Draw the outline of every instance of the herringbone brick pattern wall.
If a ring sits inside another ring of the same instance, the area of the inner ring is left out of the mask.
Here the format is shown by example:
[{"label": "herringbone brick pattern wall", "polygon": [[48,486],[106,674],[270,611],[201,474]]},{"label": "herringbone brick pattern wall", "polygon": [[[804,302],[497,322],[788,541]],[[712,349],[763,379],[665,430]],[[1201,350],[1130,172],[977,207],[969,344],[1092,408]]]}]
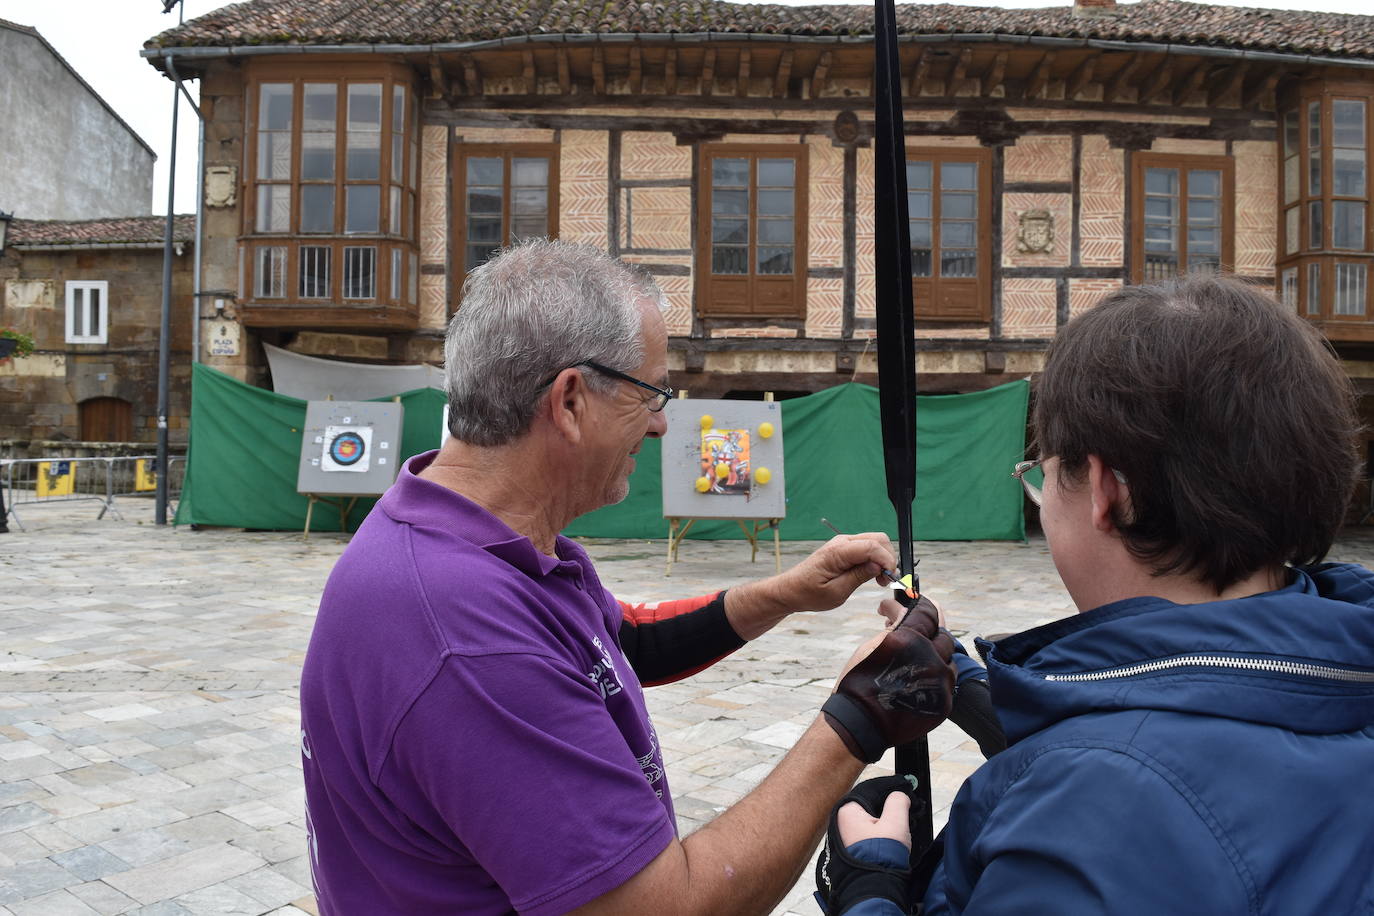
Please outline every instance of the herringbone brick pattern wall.
[{"label": "herringbone brick pattern wall", "polygon": [[1277,156],[1275,144],[1270,142],[1234,142],[1233,151],[1236,162],[1235,193],[1235,273],[1248,276],[1269,276],[1274,275],[1278,216],[1276,181]]},{"label": "herringbone brick pattern wall", "polygon": [[603,131],[568,131],[561,132],[559,194],[559,237],[567,241],[583,243],[601,248],[608,248],[607,227],[607,177],[608,135]]},{"label": "herringbone brick pattern wall", "polygon": [[1117,279],[1069,279],[1069,309],[1071,318],[1092,307],[1106,294],[1121,287],[1122,283]]},{"label": "herringbone brick pattern wall", "polygon": [[1066,137],[1024,137],[1019,139],[1015,145],[1005,148],[1004,159],[1004,180],[1008,182],[1055,181],[1069,181],[1072,177],[1072,140]]},{"label": "herringbone brick pattern wall", "polygon": [[[448,172],[448,127],[427,125],[422,130],[420,157],[419,195],[420,221],[419,253],[421,266],[433,265],[444,266],[450,242],[447,202]],[[422,271],[419,278],[420,327],[437,330],[446,326],[448,314],[445,277],[441,274],[428,274]]]},{"label": "herringbone brick pattern wall", "polygon": [[1056,311],[1055,280],[1048,278],[1010,278],[1003,281],[1003,335],[1012,338],[1039,338],[1052,336],[1056,329]]},{"label": "herringbone brick pattern wall", "polygon": [[1125,160],[1123,151],[1111,148],[1105,136],[1085,136],[1082,143],[1080,189],[1080,263],[1085,266],[1121,266],[1124,260],[1124,176]]},{"label": "herringbone brick pattern wall", "polygon": [[677,146],[674,136],[669,133],[627,132],[621,134],[621,155],[620,170],[622,180],[642,180],[676,178],[690,179],[692,151],[691,146]]}]

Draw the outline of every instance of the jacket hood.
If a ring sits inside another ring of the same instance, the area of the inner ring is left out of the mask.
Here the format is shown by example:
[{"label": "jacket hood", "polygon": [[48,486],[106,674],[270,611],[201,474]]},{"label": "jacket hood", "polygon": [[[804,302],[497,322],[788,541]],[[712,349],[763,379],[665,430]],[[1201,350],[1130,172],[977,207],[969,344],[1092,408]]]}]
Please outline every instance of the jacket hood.
[{"label": "jacket hood", "polygon": [[987,662],[993,699],[1009,741],[1013,742],[1063,719],[1092,712],[1125,709],[1155,709],[1232,718],[1307,733],[1338,733],[1374,726],[1374,573],[1354,564],[1329,564],[1293,570],[1293,581],[1282,589],[1244,598],[1182,606],[1155,596],[1126,599],[990,643],[980,639],[977,646]]}]

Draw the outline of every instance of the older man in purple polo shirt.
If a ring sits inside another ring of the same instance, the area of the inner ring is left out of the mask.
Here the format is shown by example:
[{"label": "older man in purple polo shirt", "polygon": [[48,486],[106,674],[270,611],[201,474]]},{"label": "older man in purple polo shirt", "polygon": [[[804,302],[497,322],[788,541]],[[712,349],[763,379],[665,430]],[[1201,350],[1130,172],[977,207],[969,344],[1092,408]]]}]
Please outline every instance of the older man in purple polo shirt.
[{"label": "older man in purple polo shirt", "polygon": [[619,603],[605,590],[584,550],[558,533],[581,514],[624,499],[642,441],[663,434],[668,372],[662,293],[648,276],[592,248],[538,240],[510,249],[471,274],[445,344],[451,437],[442,450],[413,458],[353,539],[328,581],[304,668],[301,701],[310,858],[319,906],[325,914],[682,913],[767,912],[795,881],[833,805],[884,747],[925,733],[946,715],[953,681],[949,645],[928,605],[879,635],[850,662],[825,710],[756,790],[685,841],[677,838],[667,774],[640,687],[699,671],[795,612],[831,609],[894,562],[885,535],[838,536],[787,573],[702,598],[637,608]]}]

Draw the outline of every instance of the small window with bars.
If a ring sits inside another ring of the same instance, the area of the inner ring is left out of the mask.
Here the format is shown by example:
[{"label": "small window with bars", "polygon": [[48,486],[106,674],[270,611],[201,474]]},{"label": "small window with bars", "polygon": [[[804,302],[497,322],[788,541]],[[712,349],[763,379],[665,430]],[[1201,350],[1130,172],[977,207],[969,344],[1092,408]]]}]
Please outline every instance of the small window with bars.
[{"label": "small window with bars", "polygon": [[256,249],[254,275],[254,298],[269,299],[283,298],[286,294],[287,248],[283,246],[261,246]]},{"label": "small window with bars", "polygon": [[376,282],[377,250],[376,246],[345,246],[343,250],[344,259],[343,278],[343,299],[368,300],[376,298]]},{"label": "small window with bars", "polygon": [[1367,313],[1367,298],[1368,294],[1367,275],[1367,265],[1363,263],[1353,263],[1337,262],[1335,266],[1335,292],[1333,313],[1337,316],[1358,317],[1365,317]]}]

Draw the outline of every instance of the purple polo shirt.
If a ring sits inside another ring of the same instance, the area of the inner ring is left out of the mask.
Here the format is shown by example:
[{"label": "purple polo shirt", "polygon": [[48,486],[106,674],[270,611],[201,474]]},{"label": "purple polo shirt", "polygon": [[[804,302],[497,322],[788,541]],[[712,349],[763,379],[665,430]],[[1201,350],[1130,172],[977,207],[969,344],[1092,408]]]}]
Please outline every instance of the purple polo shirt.
[{"label": "purple polo shirt", "polygon": [[415,475],[434,458],[432,452],[412,459],[353,538],[328,579],[306,658],[301,682],[302,742],[310,856],[319,904],[324,914],[508,913],[553,914],[573,909],[621,885],[663,851],[675,835],[672,804],[657,742],[638,681],[617,644],[621,612],[580,546],[561,536],[553,559],[475,503]]}]

